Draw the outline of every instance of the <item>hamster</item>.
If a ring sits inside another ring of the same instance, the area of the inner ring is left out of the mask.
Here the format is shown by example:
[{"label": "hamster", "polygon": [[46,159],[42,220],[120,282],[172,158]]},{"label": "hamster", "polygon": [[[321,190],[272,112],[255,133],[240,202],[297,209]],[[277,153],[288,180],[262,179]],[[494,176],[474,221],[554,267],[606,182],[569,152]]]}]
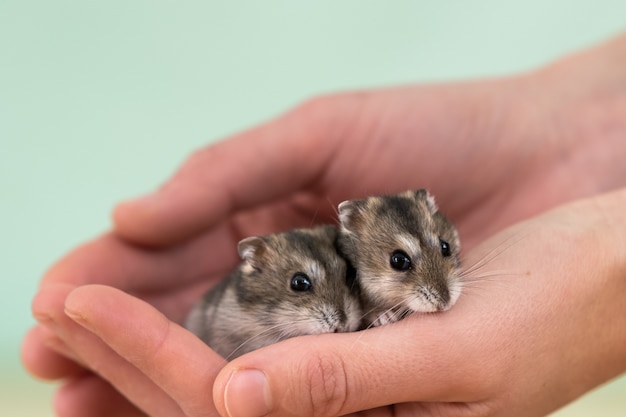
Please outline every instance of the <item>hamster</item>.
[{"label": "hamster", "polygon": [[271,235],[242,239],[237,246],[242,262],[220,283],[208,291],[200,301],[193,307],[186,320],[186,327],[226,359],[230,360],[251,351],[291,337],[300,335],[356,331],[359,327],[362,315],[358,297],[351,293],[347,280],[348,276],[347,264],[336,249],[337,230],[336,226],[322,226],[311,229],[298,229]]},{"label": "hamster", "polygon": [[365,320],[364,327],[374,327],[397,321],[414,312],[433,312],[447,310],[455,303],[461,292],[459,268],[460,241],[456,228],[438,209],[432,196],[427,190],[408,191],[400,194],[345,201],[339,204],[340,231],[338,245],[346,258],[356,269],[356,280],[360,293]]}]

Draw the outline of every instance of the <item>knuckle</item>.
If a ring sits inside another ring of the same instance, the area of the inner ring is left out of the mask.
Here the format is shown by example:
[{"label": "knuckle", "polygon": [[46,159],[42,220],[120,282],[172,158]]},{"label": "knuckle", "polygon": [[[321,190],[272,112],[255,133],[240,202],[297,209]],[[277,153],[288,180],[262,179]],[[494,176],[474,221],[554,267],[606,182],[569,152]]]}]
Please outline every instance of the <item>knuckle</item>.
[{"label": "knuckle", "polygon": [[342,414],[347,398],[348,385],[346,372],[344,364],[340,357],[330,354],[317,354],[314,358],[307,362],[305,373],[307,375],[305,391],[309,393],[308,398],[302,398],[308,402],[309,415],[317,417],[334,416]]},{"label": "knuckle", "polygon": [[335,93],[331,94],[320,95],[306,100],[297,105],[285,115],[287,122],[309,132],[313,132],[316,137],[320,138],[329,137],[334,139],[339,138],[346,134],[357,118],[358,111],[362,102],[361,97],[353,93]]},{"label": "knuckle", "polygon": [[292,111],[292,114],[300,116],[308,117],[325,112],[328,108],[331,103],[336,97],[332,95],[320,95],[310,98],[309,98],[296,105]]},{"label": "knuckle", "polygon": [[184,170],[185,169],[195,170],[199,167],[206,166],[206,164],[212,162],[221,160],[221,152],[223,144],[220,142],[216,142],[218,143],[213,143],[206,146],[194,149],[186,158],[182,166]]},{"label": "knuckle", "polygon": [[221,184],[214,184],[215,181],[219,181],[219,176],[209,175],[210,170],[206,167],[222,166],[233,157],[228,154],[228,147],[225,142],[219,141],[200,148],[196,148],[184,159],[183,163],[179,166],[174,175],[166,184],[166,186],[191,188],[199,186],[203,189]]}]

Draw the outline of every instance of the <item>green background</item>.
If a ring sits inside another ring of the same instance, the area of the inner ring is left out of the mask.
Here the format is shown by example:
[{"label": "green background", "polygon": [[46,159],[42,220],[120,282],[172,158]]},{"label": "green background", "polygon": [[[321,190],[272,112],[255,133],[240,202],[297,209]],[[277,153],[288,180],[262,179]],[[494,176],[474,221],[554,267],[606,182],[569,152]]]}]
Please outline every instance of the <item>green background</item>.
[{"label": "green background", "polygon": [[[5,0],[0,3],[0,254],[0,276],[3,286],[0,321],[0,416],[51,416],[51,386],[30,380],[19,367],[19,340],[32,322],[28,306],[42,272],[56,259],[77,244],[109,228],[109,212],[114,202],[155,188],[194,149],[277,114],[315,94],[345,89],[503,75],[534,68],[566,53],[593,44],[626,29],[626,0],[564,1],[362,1],[146,1],[29,1]],[[617,381],[558,414],[563,417],[581,415],[618,416],[626,411],[626,380]]]}]

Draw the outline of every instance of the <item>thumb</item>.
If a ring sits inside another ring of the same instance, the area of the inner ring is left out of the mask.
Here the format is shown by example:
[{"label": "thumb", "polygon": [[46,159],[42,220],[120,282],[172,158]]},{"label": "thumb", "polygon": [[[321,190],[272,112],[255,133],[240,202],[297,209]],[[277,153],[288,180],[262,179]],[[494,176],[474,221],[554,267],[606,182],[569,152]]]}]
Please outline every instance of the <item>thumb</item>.
[{"label": "thumb", "polygon": [[310,111],[315,108],[327,108],[310,104],[305,104],[273,121],[201,149],[193,153],[166,184],[152,194],[122,203],[113,210],[113,221],[116,232],[129,240],[150,245],[164,245],[180,241],[211,227],[231,213],[283,199],[311,184],[319,175],[324,166],[324,162],[332,154],[335,141],[326,139],[332,139],[330,117],[338,117],[331,111]]},{"label": "thumb", "polygon": [[221,415],[231,417],[282,416],[336,416],[388,405],[416,401],[469,401],[476,397],[476,392],[483,389],[477,376],[481,370],[467,369],[474,366],[467,359],[468,349],[445,349],[453,335],[445,331],[450,311],[442,314],[412,318],[387,326],[354,333],[307,336],[290,339],[243,356],[229,363],[219,374],[214,385],[214,402]]}]

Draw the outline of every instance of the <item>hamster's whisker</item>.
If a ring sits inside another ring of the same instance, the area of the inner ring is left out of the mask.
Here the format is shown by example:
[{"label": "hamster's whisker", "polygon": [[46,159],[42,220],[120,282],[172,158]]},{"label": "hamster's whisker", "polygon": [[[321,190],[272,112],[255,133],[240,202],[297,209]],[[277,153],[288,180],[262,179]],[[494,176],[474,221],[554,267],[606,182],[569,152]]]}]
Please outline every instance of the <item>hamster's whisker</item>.
[{"label": "hamster's whisker", "polygon": [[226,358],[228,360],[236,353],[247,344],[257,339],[265,336],[271,333],[276,332],[276,340],[274,343],[284,339],[284,336],[290,333],[282,331],[294,323],[309,321],[306,319],[300,319],[302,320],[297,320],[287,323],[283,323],[277,324],[268,328],[245,340],[236,348],[232,351],[230,355]]},{"label": "hamster's whisker", "polygon": [[458,276],[463,280],[462,283],[469,283],[479,281],[488,281],[493,277],[513,276],[520,275],[519,273],[511,271],[503,270],[496,270],[492,271],[486,272],[477,275],[461,274]]},{"label": "hamster's whisker", "polygon": [[[366,319],[370,314],[376,310],[376,307],[374,307],[367,311],[363,311],[363,312],[360,317],[361,322],[362,321]],[[366,330],[371,328],[374,327],[374,322],[372,322],[364,329],[362,330]]]},{"label": "hamster's whisker", "polygon": [[474,264],[462,269],[460,273],[461,276],[466,276],[471,274],[476,271],[481,269],[498,256],[500,255],[522,240],[527,237],[528,233],[524,234],[514,234],[508,237],[497,245],[497,246],[488,252],[482,257],[475,262]]},{"label": "hamster's whisker", "polygon": [[472,265],[464,269],[463,273],[470,273],[484,266],[489,262],[494,259],[499,255],[519,241],[523,236],[519,239],[509,245],[507,245],[514,237],[520,237],[516,234],[510,236],[501,242],[495,247],[488,252],[482,257],[478,260]]},{"label": "hamster's whisker", "polygon": [[[492,283],[487,281],[476,281],[478,282],[467,283],[469,284],[463,286],[462,293],[467,293],[473,291],[471,290],[482,289],[480,290],[487,289],[491,287],[492,287]],[[501,282],[499,281],[494,281],[499,284]]]},{"label": "hamster's whisker", "polygon": [[[397,322],[403,318],[411,312],[410,308],[405,307],[407,304],[406,299],[400,301],[381,313],[375,321],[368,328],[372,327],[374,323],[380,321],[380,318],[384,316],[389,316],[389,323]],[[420,296],[416,296],[414,297],[410,297],[409,300],[416,299]]]},{"label": "hamster's whisker", "polygon": [[275,343],[284,339],[292,333],[283,330],[290,328],[294,323],[302,323],[307,322],[311,319],[307,318],[302,318],[304,319],[295,320],[285,323],[279,323],[273,326],[269,327],[245,340],[234,349],[228,356],[225,360],[230,360],[237,352],[248,344],[259,338],[263,337],[267,335],[275,332],[277,335]]},{"label": "hamster's whisker", "polygon": [[317,218],[319,213],[319,209],[317,208],[316,207],[314,214],[313,212],[313,216],[311,218],[309,225],[310,229],[312,227],[314,227],[316,218]]},{"label": "hamster's whisker", "polygon": [[518,277],[523,275],[522,273],[513,271],[501,270],[496,270],[474,275],[464,277],[459,281],[462,289],[462,293],[469,293],[475,290],[482,290],[493,287],[494,283],[500,286],[505,285],[506,281],[505,277]]},{"label": "hamster's whisker", "polygon": [[334,217],[335,222],[338,227],[340,226],[339,217],[339,211],[337,205],[333,203],[328,195],[326,195],[326,199],[329,205],[330,205],[335,216]]}]

